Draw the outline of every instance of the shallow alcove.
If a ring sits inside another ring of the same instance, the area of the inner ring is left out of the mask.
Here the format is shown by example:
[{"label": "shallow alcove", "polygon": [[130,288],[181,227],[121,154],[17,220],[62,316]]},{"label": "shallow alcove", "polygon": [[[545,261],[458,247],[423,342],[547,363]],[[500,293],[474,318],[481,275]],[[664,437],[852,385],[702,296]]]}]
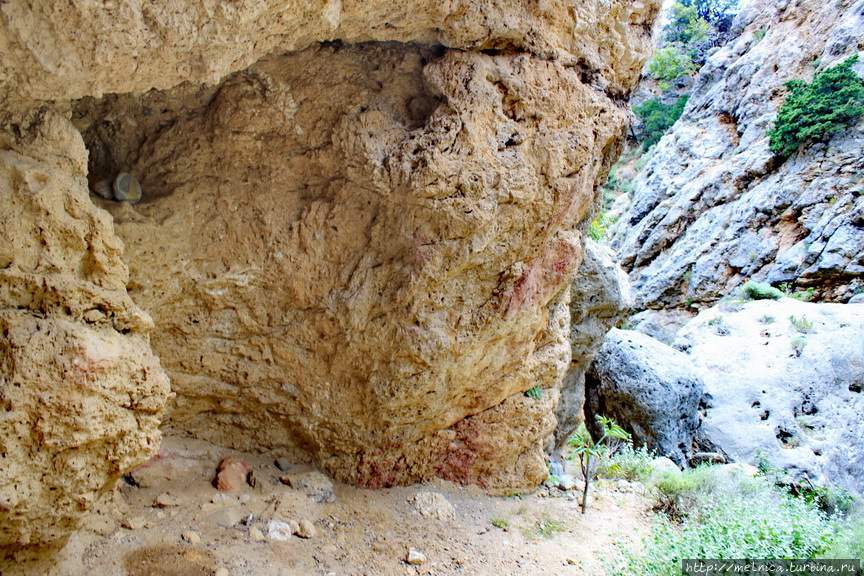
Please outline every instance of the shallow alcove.
[{"label": "shallow alcove", "polygon": [[[522,53],[482,54],[395,43],[344,44],[336,42],[263,59],[214,87],[183,85],[169,91],[79,100],[73,116],[90,149],[90,184],[126,169],[140,178],[145,198],[137,205],[93,199],[112,214],[130,272],[129,295],[155,318],[151,341],[177,392],[162,428],[169,434],[189,434],[243,450],[278,448],[298,459],[311,458],[340,479],[371,486],[410,482],[437,475],[468,482],[529,486],[546,477],[543,450],[555,424],[552,412],[570,353],[565,289],[582,257],[577,224],[586,218],[594,201],[594,184],[616,151],[623,115],[616,105],[581,82],[578,71]],[[521,393],[537,385],[550,390],[539,401]]]}]

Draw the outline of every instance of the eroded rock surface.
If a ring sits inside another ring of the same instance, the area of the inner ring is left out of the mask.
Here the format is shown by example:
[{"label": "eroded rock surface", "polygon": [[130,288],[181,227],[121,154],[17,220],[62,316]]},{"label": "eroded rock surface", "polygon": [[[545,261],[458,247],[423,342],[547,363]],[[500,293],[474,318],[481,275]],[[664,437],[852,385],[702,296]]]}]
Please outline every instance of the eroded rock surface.
[{"label": "eroded rock surface", "polygon": [[21,100],[66,100],[109,93],[144,92],[151,88],[167,89],[185,82],[216,84],[228,74],[247,68],[263,56],[302,50],[320,41],[355,43],[374,41],[412,42],[475,51],[488,50],[523,51],[578,67],[589,81],[616,94],[626,94],[638,80],[645,60],[653,48],[649,34],[660,5],[653,1],[596,0],[531,2],[514,0],[356,2],[348,0],[313,0],[301,3],[282,0],[219,2],[212,0],[163,0],[141,3],[33,3],[17,0],[4,3],[0,12],[0,45],[4,46],[4,58],[0,65],[0,92]]},{"label": "eroded rock surface", "polygon": [[[110,205],[132,272],[130,295],[152,313],[159,328],[152,341],[180,396],[166,424],[170,430],[190,430],[235,447],[294,446],[308,452],[338,478],[372,486],[414,481],[433,474],[490,485],[529,484],[545,475],[541,448],[555,421],[542,415],[555,404],[559,382],[570,360],[565,289],[583,259],[577,224],[585,219],[594,201],[593,183],[606,168],[622,128],[623,112],[602,93],[582,83],[576,71],[526,54],[493,56],[462,52],[435,53],[391,45],[325,46],[266,60],[227,80],[207,105],[145,144],[134,167],[157,199],[135,207]],[[536,385],[549,390],[528,430],[515,436],[477,423],[523,417],[506,413],[539,401],[513,398]],[[474,424],[447,431],[460,420],[499,405],[497,416],[477,416]],[[529,451],[534,455],[519,469],[525,480],[502,480]]]},{"label": "eroded rock surface", "polygon": [[674,346],[685,351],[704,377],[706,395],[703,420],[699,435],[708,445],[723,452],[733,461],[755,464],[758,452],[774,467],[788,470],[796,480],[803,481],[805,475],[818,484],[832,483],[859,494],[864,492],[864,455],[860,449],[864,434],[864,304],[813,304],[785,298],[779,301],[761,300],[741,305],[721,304],[702,312],[680,331]]},{"label": "eroded rock surface", "polygon": [[169,392],[168,380],[150,349],[147,335],[153,321],[130,300],[124,287],[129,273],[122,259],[122,245],[113,233],[110,216],[92,205],[86,191],[86,153],[80,136],[63,117],[44,111],[30,118],[30,124],[4,133],[0,155],[0,282],[0,428],[0,551],[15,563],[25,560],[44,542],[62,542],[122,474],[157,451],[160,439],[159,423]]},{"label": "eroded rock surface", "polygon": [[[659,8],[657,1],[344,3],[204,2],[34,4],[15,0],[0,6],[2,129],[4,237],[0,250],[4,320],[10,327],[4,387],[20,380],[33,400],[59,386],[75,397],[76,378],[47,372],[34,377],[21,355],[36,334],[51,330],[43,350],[76,366],[111,359],[104,372],[86,380],[89,394],[123,396],[118,405],[87,403],[99,441],[68,434],[56,447],[31,436],[15,457],[49,461],[67,448],[95,467],[85,484],[53,492],[57,515],[86,513],[86,494],[110,488],[111,479],[152,452],[168,384],[146,339],[153,323],[132,301],[154,315],[152,343],[178,394],[166,428],[239,448],[286,447],[317,460],[339,479],[375,487],[437,475],[498,489],[526,489],[546,477],[542,448],[551,442],[559,384],[570,361],[567,289],[583,257],[579,228],[596,202],[594,190],[617,151],[625,116],[620,99],[630,91],[649,52],[651,27]],[[110,218],[86,199],[86,185],[130,168],[143,183],[144,199],[136,207],[90,199],[111,210],[126,249],[112,231]],[[53,523],[63,530],[24,533],[18,528],[41,520],[22,514],[20,526],[2,534],[10,545],[50,539],[75,526],[74,520]],[[65,423],[69,415],[13,399],[11,425],[43,419]],[[92,151],[89,165],[74,121]],[[536,385],[544,389],[540,399],[522,394]]]},{"label": "eroded rock surface", "polygon": [[680,467],[686,467],[693,454],[693,439],[700,422],[698,408],[704,389],[703,378],[686,355],[640,332],[612,329],[596,355],[587,375],[585,417],[591,431],[597,434],[595,416],[612,417],[633,436],[634,443],[671,459]]},{"label": "eroded rock surface", "polygon": [[698,77],[682,120],[659,142],[649,162],[636,179],[632,204],[613,243],[631,277],[637,309],[672,307],[719,300],[748,278],[804,288],[814,286],[817,298],[846,302],[861,289],[864,269],[864,198],[862,191],[864,120],[836,135],[827,145],[814,146],[796,154],[780,165],[768,149],[768,132],[787,93],[783,83],[792,78],[810,79],[815,72],[831,66],[864,49],[864,3],[778,2],[763,0],[750,2],[738,16],[732,30],[738,37],[709,58]]},{"label": "eroded rock surface", "polygon": [[588,239],[585,243],[585,254],[577,278],[571,286],[570,303],[572,360],[565,377],[561,391],[561,399],[556,410],[558,424],[555,433],[555,446],[563,447],[571,434],[582,420],[585,397],[585,380],[586,372],[593,361],[595,352],[601,347],[608,332],[617,322],[625,317],[633,303],[627,276],[616,262],[614,253],[606,246]]}]

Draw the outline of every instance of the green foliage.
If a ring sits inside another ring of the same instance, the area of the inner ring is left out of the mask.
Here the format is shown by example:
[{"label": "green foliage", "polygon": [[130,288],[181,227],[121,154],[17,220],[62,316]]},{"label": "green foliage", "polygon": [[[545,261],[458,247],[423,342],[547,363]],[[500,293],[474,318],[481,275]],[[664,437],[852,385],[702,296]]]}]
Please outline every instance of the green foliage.
[{"label": "green foliage", "polygon": [[491,519],[491,524],[495,527],[501,529],[506,529],[509,525],[509,520],[503,517],[495,517]]},{"label": "green foliage", "polygon": [[753,35],[757,43],[762,40],[765,36],[767,32],[767,28],[762,28],[760,29],[755,31]]},{"label": "green foliage", "polygon": [[754,458],[760,475],[779,489],[814,505],[827,514],[844,513],[850,512],[857,502],[853,495],[843,488],[832,485],[825,486],[814,483],[805,476],[803,481],[794,479],[787,471],[773,465],[762,450],[758,450]]},{"label": "green foliage", "polygon": [[696,69],[694,64],[685,47],[678,44],[669,44],[657,50],[647,66],[647,72],[660,83],[661,87],[668,87],[668,83],[686,75],[693,73]]},{"label": "green foliage", "polygon": [[541,399],[543,395],[542,389],[538,386],[535,386],[525,392],[524,395],[527,397],[537,400]]},{"label": "green foliage", "polygon": [[616,478],[634,481],[647,479],[653,471],[653,464],[654,454],[645,447],[634,448],[631,443],[627,442],[621,445],[619,449],[611,454],[602,453],[596,475],[603,478]]},{"label": "green foliage", "polygon": [[620,441],[630,441],[630,435],[611,419],[603,416],[597,416],[597,421],[601,428],[601,437],[595,442],[588,431],[584,421],[569,439],[567,444],[573,449],[570,458],[578,458],[584,482],[583,494],[581,508],[581,513],[585,515],[589,486],[596,472],[592,469],[592,459],[598,459],[604,454],[610,455],[615,452]]},{"label": "green foliage", "polygon": [[604,242],[607,236],[608,228],[615,223],[615,219],[608,216],[605,212],[601,212],[595,220],[591,222],[588,232],[589,237],[596,242]]},{"label": "green foliage", "polygon": [[853,558],[860,559],[864,559],[864,513],[859,511],[858,514],[850,517],[841,522],[840,528],[832,546],[823,556],[827,558],[842,559],[848,559]]},{"label": "green foliage", "polygon": [[738,4],[738,0],[679,0],[685,6],[694,8],[699,17],[710,23],[716,27],[721,27],[727,25]]},{"label": "green foliage", "polygon": [[634,108],[634,112],[643,120],[645,137],[642,143],[643,150],[646,150],[656,143],[681,116],[688,100],[688,96],[682,96],[672,105],[665,104],[659,99],[648,100],[641,105]]},{"label": "green foliage", "polygon": [[797,329],[797,331],[804,334],[813,333],[813,323],[806,316],[802,316],[799,318],[791,314],[789,318],[791,324]]},{"label": "green foliage", "polygon": [[725,475],[721,477],[710,466],[691,475],[681,472],[675,480],[663,479],[666,494],[676,496],[679,524],[663,516],[656,522],[640,553],[635,553],[621,546],[622,561],[608,572],[613,576],[638,575],[679,575],[681,558],[766,558],[771,559],[794,558],[813,558],[827,553],[837,538],[837,525],[813,505],[775,488],[767,479]]},{"label": "green foliage", "polygon": [[769,299],[778,300],[784,296],[783,292],[778,289],[773,287],[769,284],[751,281],[748,281],[740,287],[739,291],[742,298],[753,300]]},{"label": "green foliage", "polygon": [[775,317],[774,317],[770,315],[763,315],[759,320],[761,323],[766,324],[771,324],[775,322],[776,321]]},{"label": "green foliage", "polygon": [[664,36],[667,43],[675,43],[685,47],[690,47],[706,41],[713,31],[712,26],[703,18],[699,16],[696,6],[686,6],[679,1],[671,6],[668,14],[669,22],[664,29]]},{"label": "green foliage", "polygon": [[566,525],[560,520],[544,515],[543,517],[530,526],[523,530],[523,533],[526,538],[539,537],[550,539],[557,534],[566,531]]},{"label": "green foliage", "polygon": [[672,519],[680,519],[688,515],[697,506],[700,490],[699,477],[690,470],[683,472],[675,470],[665,470],[652,477],[649,485],[653,492],[655,501],[654,509],[663,512]]},{"label": "green foliage", "polygon": [[801,145],[819,141],[826,142],[838,131],[856,121],[864,112],[864,84],[851,68],[858,60],[857,54],[841,63],[816,74],[811,83],[796,79],[786,82],[786,87],[790,91],[779,112],[772,129],[768,131],[770,151],[784,159],[796,152]]},{"label": "green foliage", "polygon": [[796,292],[790,295],[790,297],[804,302],[808,302],[812,301],[815,295],[815,288],[810,287],[803,291]]}]

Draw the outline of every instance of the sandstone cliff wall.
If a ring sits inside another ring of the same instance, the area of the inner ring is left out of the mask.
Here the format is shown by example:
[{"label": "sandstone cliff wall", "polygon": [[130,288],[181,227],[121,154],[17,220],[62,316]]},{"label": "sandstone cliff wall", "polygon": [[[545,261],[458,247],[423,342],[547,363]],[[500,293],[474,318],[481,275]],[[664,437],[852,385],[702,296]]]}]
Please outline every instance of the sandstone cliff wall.
[{"label": "sandstone cliff wall", "polygon": [[636,179],[633,200],[613,243],[630,275],[638,309],[682,306],[688,302],[712,302],[726,295],[748,278],[804,288],[815,287],[817,298],[844,302],[863,289],[861,278],[864,271],[864,197],[862,193],[864,120],[838,134],[826,145],[812,146],[780,164],[769,151],[767,133],[786,94],[784,83],[791,78],[806,78],[864,49],[864,2],[807,2],[755,0],[746,4],[732,28],[737,37],[709,58],[700,72],[683,117],[657,145],[652,157]]},{"label": "sandstone cliff wall", "polygon": [[[437,475],[498,489],[523,489],[544,479],[543,446],[550,443],[560,382],[571,359],[567,289],[583,259],[579,226],[594,210],[596,188],[617,152],[625,118],[621,97],[630,91],[648,54],[656,1],[348,3],[244,2],[4,3],[0,11],[3,218],[9,218],[0,250],[7,345],[3,350],[3,399],[16,409],[5,423],[21,432],[14,471],[38,486],[60,451],[91,468],[88,483],[23,497],[11,473],[3,478],[3,514],[36,509],[30,499],[68,519],[58,523],[47,517],[38,535],[34,516],[3,524],[1,545],[61,539],[89,507],[89,496],[109,488],[118,474],[150,455],[159,439],[156,427],[169,393],[160,360],[178,397],[170,406],[165,428],[240,447],[277,447],[311,457],[341,479],[375,487]],[[87,186],[122,169],[132,169],[145,185],[142,204],[118,205],[87,197]],[[60,447],[32,433],[41,421],[68,422],[76,413]],[[58,387],[84,404],[39,403]],[[31,370],[36,353],[55,358],[56,372]],[[545,391],[538,401],[522,394],[536,385]]]}]

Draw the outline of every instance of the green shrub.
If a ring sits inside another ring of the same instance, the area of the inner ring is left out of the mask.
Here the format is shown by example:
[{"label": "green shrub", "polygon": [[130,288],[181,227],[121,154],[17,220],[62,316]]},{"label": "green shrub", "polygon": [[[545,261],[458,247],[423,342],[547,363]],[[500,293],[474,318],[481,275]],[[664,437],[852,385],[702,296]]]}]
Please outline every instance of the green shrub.
[{"label": "green shrub", "polygon": [[697,480],[682,472],[677,480],[665,480],[667,493],[691,498],[692,502],[687,505],[688,514],[680,516],[681,524],[660,515],[639,554],[619,546],[623,556],[617,565],[610,567],[609,574],[619,576],[638,574],[647,576],[680,574],[680,561],[684,558],[764,558],[771,559],[794,558],[814,558],[829,552],[833,543],[838,540],[837,526],[813,505],[795,498],[775,488],[764,478],[727,477],[719,479],[711,467],[699,473],[705,476]]},{"label": "green shrub", "polygon": [[601,214],[593,221],[591,223],[588,230],[588,236],[596,242],[604,242],[607,236],[608,228],[616,222],[616,219],[607,216],[605,212],[601,212]]},{"label": "green shrub", "polygon": [[808,302],[812,301],[815,295],[815,288],[810,287],[803,291],[796,292],[790,295],[790,297],[804,302]]},{"label": "green shrub", "polygon": [[790,91],[779,112],[772,129],[768,131],[770,151],[784,159],[796,152],[801,145],[818,141],[827,142],[836,132],[855,122],[864,111],[864,84],[851,68],[858,60],[857,54],[841,63],[816,74],[810,84],[796,78],[786,82],[786,87]]},{"label": "green shrub", "polygon": [[686,105],[688,97],[683,95],[672,105],[665,104],[659,99],[648,100],[641,105],[634,108],[634,112],[643,120],[645,136],[641,146],[646,150],[656,143],[681,116]]},{"label": "green shrub", "polygon": [[668,87],[668,83],[686,75],[693,73],[696,69],[691,58],[687,53],[685,48],[679,44],[673,43],[657,50],[647,66],[647,71],[664,89]]},{"label": "green shrub", "polygon": [[[859,503],[852,494],[840,487],[833,485],[823,486],[812,482],[805,476],[804,481],[796,480],[784,469],[775,467],[762,450],[756,450],[755,461],[759,474],[778,488],[811,504],[815,505],[824,512],[830,514],[840,513],[845,514],[851,511]],[[861,520],[864,521],[864,510],[860,510]]]},{"label": "green shrub", "polygon": [[839,523],[839,530],[832,547],[824,554],[824,557],[838,559],[864,559],[864,512],[859,511],[857,515],[853,515]]},{"label": "green shrub", "polygon": [[807,345],[807,341],[805,337],[798,337],[791,340],[790,345],[792,349],[795,356],[800,357]]},{"label": "green shrub", "polygon": [[716,27],[722,25],[725,21],[729,21],[737,8],[738,0],[679,0],[685,6],[694,6],[699,16]]},{"label": "green shrub", "polygon": [[742,298],[753,300],[771,299],[778,300],[784,296],[784,293],[778,289],[771,286],[769,284],[751,281],[748,281],[740,287],[739,291]]},{"label": "green shrub", "polygon": [[655,456],[646,447],[634,448],[631,443],[624,443],[618,450],[610,455],[602,454],[597,471],[597,476],[605,478],[617,478],[632,481],[648,479],[653,470],[652,462]]}]

